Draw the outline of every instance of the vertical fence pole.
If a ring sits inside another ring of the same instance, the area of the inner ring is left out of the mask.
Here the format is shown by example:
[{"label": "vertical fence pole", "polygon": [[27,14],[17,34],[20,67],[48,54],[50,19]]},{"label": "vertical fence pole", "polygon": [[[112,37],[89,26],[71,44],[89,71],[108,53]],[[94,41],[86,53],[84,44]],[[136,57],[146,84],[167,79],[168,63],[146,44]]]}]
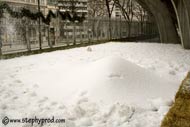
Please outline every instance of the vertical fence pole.
[{"label": "vertical fence pole", "polygon": [[120,39],[122,39],[122,25],[121,18],[121,14],[120,16]]},{"label": "vertical fence pole", "polygon": [[111,40],[112,39],[111,34],[111,19],[109,18],[108,22],[108,26],[109,36],[109,40]]},{"label": "vertical fence pole", "polygon": [[[41,50],[42,49],[42,45],[41,34],[41,18],[38,19],[39,31],[39,49]],[[40,0],[38,0],[38,12],[41,12],[40,7]]]},{"label": "vertical fence pole", "polygon": [[81,23],[79,31],[80,35],[80,42],[82,45],[83,41],[83,34],[84,30],[83,27],[83,23]]},{"label": "vertical fence pole", "polygon": [[[2,55],[2,51],[3,41],[1,33],[2,34],[3,34],[2,30],[0,30],[0,59]],[[4,27],[1,26],[2,24],[1,25],[1,20],[0,18],[0,28],[2,29]]]},{"label": "vertical fence pole", "polygon": [[65,26],[66,32],[66,38],[67,46],[69,46],[69,29],[68,28],[70,27],[67,27],[68,23],[66,21],[66,26],[65,24],[66,28]]},{"label": "vertical fence pole", "polygon": [[92,19],[92,24],[91,37],[91,44],[94,40],[94,36],[95,30],[95,19]]},{"label": "vertical fence pole", "polygon": [[52,47],[52,42],[50,40],[50,25],[48,25],[48,44],[51,49]]},{"label": "vertical fence pole", "polygon": [[120,27],[120,20],[121,19],[117,20],[117,39],[121,38],[120,37],[120,29],[119,31]]},{"label": "vertical fence pole", "polygon": [[96,39],[97,43],[99,39],[99,31],[98,33],[99,29],[99,18],[96,23],[96,30],[95,28],[96,32],[96,37],[97,41]]},{"label": "vertical fence pole", "polygon": [[76,25],[74,21],[73,24],[73,45],[77,44],[76,43],[76,32],[75,34],[76,30]]},{"label": "vertical fence pole", "polygon": [[109,20],[105,19],[106,21],[107,26],[106,24],[107,28],[106,29],[107,33],[107,37],[106,40],[110,40],[110,33],[109,29],[110,31],[109,26]]},{"label": "vertical fence pole", "polygon": [[2,55],[2,50],[0,46],[0,59]]},{"label": "vertical fence pole", "polygon": [[31,48],[29,36],[29,29],[27,24],[26,29],[26,34],[25,32],[26,36],[25,34],[26,38],[26,42],[28,51],[31,51]]},{"label": "vertical fence pole", "polygon": [[83,23],[83,30],[84,34],[83,39],[83,43],[87,42],[86,41],[87,36],[88,32],[87,34],[88,30],[88,28],[87,30],[85,26],[88,24],[85,24],[85,20]]},{"label": "vertical fence pole", "polygon": [[88,42],[89,44],[90,42],[90,36],[91,30],[89,26],[91,26],[88,24],[91,24],[89,23],[93,21],[89,19],[88,18],[88,23],[87,27],[88,25],[87,30]]},{"label": "vertical fence pole", "polygon": [[88,39],[88,43],[90,43],[90,29],[88,27],[87,33]]},{"label": "vertical fence pole", "polygon": [[1,39],[1,34],[0,37],[0,59],[2,55],[2,47],[3,45]]},{"label": "vertical fence pole", "polygon": [[137,23],[138,27],[137,30],[138,32],[137,31],[139,37],[140,35],[140,22]]}]

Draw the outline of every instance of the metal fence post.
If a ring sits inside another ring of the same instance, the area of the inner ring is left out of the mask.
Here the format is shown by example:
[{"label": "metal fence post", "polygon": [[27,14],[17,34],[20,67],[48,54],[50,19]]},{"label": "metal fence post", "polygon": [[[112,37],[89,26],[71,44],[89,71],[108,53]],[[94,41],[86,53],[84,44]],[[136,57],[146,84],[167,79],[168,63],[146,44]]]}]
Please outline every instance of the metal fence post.
[{"label": "metal fence post", "polygon": [[0,59],[2,55],[2,45],[1,36],[0,38]]},{"label": "metal fence post", "polygon": [[26,42],[28,51],[31,51],[31,48],[29,36],[29,29],[27,24],[26,27],[26,33],[25,34],[26,38]]},{"label": "metal fence post", "polygon": [[79,31],[80,35],[80,42],[82,45],[83,41],[83,34],[84,30],[83,27],[83,23],[81,23]]},{"label": "metal fence post", "polygon": [[50,40],[50,25],[48,25],[48,44],[50,48],[52,48],[52,44]]},{"label": "metal fence post", "polygon": [[[3,44],[1,35],[2,33],[1,29],[0,32],[0,59],[2,55],[2,50]],[[2,28],[1,26],[0,28]],[[1,24],[0,23],[0,25],[1,25]]]},{"label": "metal fence post", "polygon": [[86,23],[88,23],[87,27],[87,31],[88,43],[90,43],[90,38],[91,30],[89,26],[89,23],[93,21],[89,19],[88,18],[88,22]]},{"label": "metal fence post", "polygon": [[95,31],[95,36],[96,34],[95,38],[95,41],[98,41],[98,21],[99,19],[96,20]]},{"label": "metal fence post", "polygon": [[112,38],[112,34],[111,23],[111,18],[109,18],[109,40],[113,39]]},{"label": "metal fence post", "polygon": [[[38,19],[39,33],[39,49],[41,50],[42,49],[42,45],[41,32],[41,18]],[[41,12],[40,7],[40,0],[38,0],[38,12]]]},{"label": "metal fence post", "polygon": [[119,29],[120,35],[120,39],[122,39],[122,25],[121,18],[121,14],[120,16],[120,23],[119,21],[120,25],[120,31]]},{"label": "metal fence post", "polygon": [[70,33],[67,27],[68,23],[66,21],[66,26],[65,24],[66,28],[65,26],[66,32],[66,40],[67,46],[69,46],[69,42],[70,44],[69,39],[69,33]]},{"label": "metal fence post", "polygon": [[75,34],[76,30],[76,25],[74,21],[73,24],[73,45],[77,44],[76,43],[76,32]]},{"label": "metal fence post", "polygon": [[2,49],[0,47],[0,59],[2,55]]}]

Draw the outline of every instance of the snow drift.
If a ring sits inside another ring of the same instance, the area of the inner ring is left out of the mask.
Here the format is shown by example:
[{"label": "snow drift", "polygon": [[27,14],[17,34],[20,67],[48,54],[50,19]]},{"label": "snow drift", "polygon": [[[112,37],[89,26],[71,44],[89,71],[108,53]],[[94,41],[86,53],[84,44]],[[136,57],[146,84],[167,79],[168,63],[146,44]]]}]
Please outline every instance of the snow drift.
[{"label": "snow drift", "polygon": [[[139,104],[145,104],[148,99],[162,98],[167,99],[172,99],[175,93],[176,89],[174,86],[176,86],[174,82],[169,81],[157,75],[153,72],[145,69],[137,65],[119,57],[111,56],[112,57],[107,57],[96,61],[89,64],[72,72],[69,76],[71,79],[68,78],[68,84],[72,84],[72,87],[79,86],[80,91],[85,90],[87,93],[89,98],[95,101],[101,101],[107,103],[115,103],[119,102]],[[73,81],[72,78],[77,79]]]},{"label": "snow drift", "polygon": [[[30,72],[30,75],[24,76],[26,78],[25,81],[32,79],[36,79],[39,85],[37,92],[39,94],[47,97],[53,100],[57,99],[62,101],[65,103],[71,103],[76,97],[82,93],[86,95],[90,100],[97,102],[108,103],[110,104],[119,102],[122,103],[132,103],[136,105],[142,105],[146,104],[148,99],[163,98],[167,100],[172,99],[176,89],[174,86],[178,86],[173,82],[169,81],[157,75],[153,72],[143,68],[122,58],[115,56],[109,56],[111,57],[106,57],[93,62],[87,63],[69,70],[67,74],[62,74],[56,70],[52,68],[44,73],[43,76],[39,76],[39,72],[43,72],[44,71],[40,70],[34,72]],[[46,79],[45,83],[43,79]],[[166,92],[169,90],[171,92]],[[37,77],[41,77],[40,79]]]}]

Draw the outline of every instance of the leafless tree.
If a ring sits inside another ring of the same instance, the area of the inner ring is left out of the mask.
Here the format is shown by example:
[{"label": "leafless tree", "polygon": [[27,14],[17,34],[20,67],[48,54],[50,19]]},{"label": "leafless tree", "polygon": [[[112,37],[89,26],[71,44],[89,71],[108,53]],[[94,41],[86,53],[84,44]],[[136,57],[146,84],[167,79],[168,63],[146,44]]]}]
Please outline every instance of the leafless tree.
[{"label": "leafless tree", "polygon": [[105,4],[107,9],[108,17],[111,18],[113,11],[113,10],[115,6],[115,1],[113,0],[105,0]]},{"label": "leafless tree", "polygon": [[105,4],[105,1],[103,0],[88,0],[88,17],[106,17],[107,16],[107,12]]},{"label": "leafless tree", "polygon": [[111,18],[113,10],[115,6],[115,4],[114,0],[88,0],[88,12],[90,17],[107,17]]},{"label": "leafless tree", "polygon": [[114,1],[117,7],[118,6],[120,8],[122,15],[127,22],[128,26],[128,34],[129,38],[131,36],[131,32],[132,22],[135,20],[141,23],[140,24],[141,34],[143,31],[143,27],[144,23],[147,19],[148,14],[149,15],[147,11],[139,4],[134,0],[114,0]]},{"label": "leafless tree", "polygon": [[109,37],[111,40],[112,36],[111,23],[110,21],[112,16],[113,10],[115,6],[115,1],[113,0],[105,0],[105,4],[106,6],[109,19]]},{"label": "leafless tree", "polygon": [[148,13],[142,6],[137,3],[136,2],[134,9],[135,7],[135,13],[134,14],[136,18],[138,21],[139,23],[140,21],[140,30],[142,34],[144,30],[144,26],[143,28],[145,22],[148,20],[147,18],[149,14]]},{"label": "leafless tree", "polygon": [[117,7],[118,6],[119,7],[123,16],[127,22],[128,26],[128,35],[130,38],[131,34],[131,27],[134,17],[134,9],[135,3],[131,0],[114,0],[114,1]]}]

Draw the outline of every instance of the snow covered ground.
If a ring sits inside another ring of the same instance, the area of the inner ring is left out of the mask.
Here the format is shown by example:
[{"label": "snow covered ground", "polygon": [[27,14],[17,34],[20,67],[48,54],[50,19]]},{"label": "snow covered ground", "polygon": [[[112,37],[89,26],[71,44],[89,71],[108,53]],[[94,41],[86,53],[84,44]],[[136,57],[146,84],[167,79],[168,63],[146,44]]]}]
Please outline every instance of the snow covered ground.
[{"label": "snow covered ground", "polygon": [[[10,118],[33,118],[36,116],[40,118],[47,118],[53,116],[66,119],[66,127],[159,127],[160,123],[170,106],[181,81],[190,69],[190,51],[182,49],[180,45],[150,43],[128,43],[110,42],[110,43],[93,46],[46,53],[0,61],[0,117],[1,121],[6,115]],[[57,127],[64,127],[64,124],[48,124],[44,126]],[[7,127],[16,126],[16,124],[8,124]],[[24,127],[28,124],[17,124]]]}]

